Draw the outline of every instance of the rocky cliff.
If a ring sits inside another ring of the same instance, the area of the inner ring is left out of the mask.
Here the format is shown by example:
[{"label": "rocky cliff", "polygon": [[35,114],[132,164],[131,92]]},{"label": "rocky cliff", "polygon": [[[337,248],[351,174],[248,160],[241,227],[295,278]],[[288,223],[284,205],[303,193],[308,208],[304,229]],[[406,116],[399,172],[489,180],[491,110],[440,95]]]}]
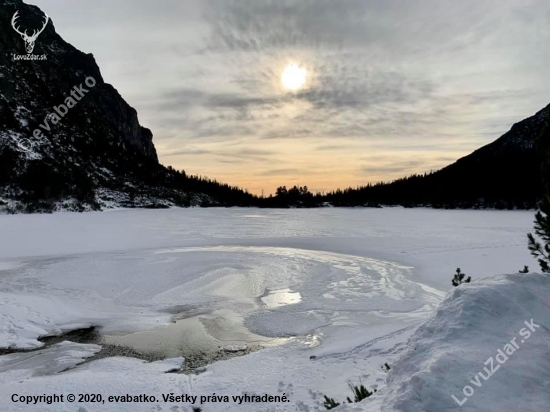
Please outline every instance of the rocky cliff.
[{"label": "rocky cliff", "polygon": [[[232,202],[217,199],[219,192],[215,182],[202,182],[197,178],[189,178],[183,173],[164,168],[158,161],[150,130],[140,126],[136,111],[128,105],[113,86],[104,82],[100,71],[92,55],[81,52],[63,40],[56,32],[53,20],[37,7],[25,4],[20,0],[0,0],[0,209],[31,211],[55,210],[60,208],[82,210],[113,206],[147,206],[188,205],[196,203],[225,204]],[[224,193],[232,192],[242,195],[238,190],[224,186]]]},{"label": "rocky cliff", "polygon": [[33,55],[44,56],[47,60],[28,61],[24,60],[14,61],[13,55],[26,55],[25,42],[12,26],[11,21],[14,14],[18,13],[16,24],[20,31],[30,33],[41,28],[46,18],[44,13],[36,7],[24,4],[21,0],[0,0],[0,47],[2,51],[0,55],[0,105],[2,126],[11,126],[18,132],[31,136],[35,127],[42,123],[46,114],[54,111],[53,107],[63,103],[73,87],[83,83],[86,77],[93,77],[97,83],[77,107],[68,114],[47,137],[50,142],[56,140],[57,136],[79,120],[84,128],[86,124],[105,124],[110,139],[114,144],[130,144],[138,151],[153,159],[157,159],[151,132],[139,125],[137,112],[125,102],[115,88],[104,82],[99,69],[92,55],[83,53],[64,41],[56,32],[51,18],[36,40]]}]

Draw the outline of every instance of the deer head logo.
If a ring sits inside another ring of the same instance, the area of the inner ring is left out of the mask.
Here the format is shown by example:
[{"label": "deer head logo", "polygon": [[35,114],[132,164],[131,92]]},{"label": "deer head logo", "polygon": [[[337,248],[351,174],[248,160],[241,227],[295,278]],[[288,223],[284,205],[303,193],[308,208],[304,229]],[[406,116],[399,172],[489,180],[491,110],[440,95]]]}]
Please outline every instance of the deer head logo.
[{"label": "deer head logo", "polygon": [[35,42],[38,37],[46,27],[49,21],[49,16],[45,14],[45,20],[41,29],[39,30],[33,30],[33,34],[29,36],[26,29],[23,33],[16,25],[19,17],[18,10],[13,16],[11,23],[14,30],[19,34],[20,34],[25,43],[25,47],[28,54],[30,54],[34,51]]}]

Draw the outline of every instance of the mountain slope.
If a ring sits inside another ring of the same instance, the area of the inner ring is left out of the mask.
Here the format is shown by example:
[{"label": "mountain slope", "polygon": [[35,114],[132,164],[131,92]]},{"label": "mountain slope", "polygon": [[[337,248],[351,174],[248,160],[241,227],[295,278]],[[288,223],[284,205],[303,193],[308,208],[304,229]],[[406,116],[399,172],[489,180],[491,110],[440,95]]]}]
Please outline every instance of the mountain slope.
[{"label": "mountain slope", "polygon": [[[542,135],[550,119],[550,105],[533,116],[514,125],[511,130],[495,141],[460,159],[456,162],[438,171],[423,175],[415,175],[392,182],[365,186],[358,189],[351,189],[329,193],[324,200],[339,205],[385,204],[392,205],[448,207],[479,207],[516,208],[533,207],[542,194],[541,173],[542,156],[537,144],[537,138]],[[548,140],[547,132],[543,139]]]},{"label": "mountain slope", "polygon": [[[136,111],[126,103],[113,86],[105,83],[92,55],[83,53],[64,41],[56,32],[52,21],[47,19],[42,11],[19,0],[0,0],[0,126],[0,205],[11,210],[46,211],[61,208],[78,210],[95,209],[111,205],[153,207],[173,205],[212,204],[230,205],[248,203],[251,196],[241,190],[165,168],[158,161],[150,130],[140,126]],[[47,24],[36,40],[33,52],[38,60],[21,60],[19,56],[28,55],[23,39],[11,25],[14,18],[21,33],[31,33]]]}]

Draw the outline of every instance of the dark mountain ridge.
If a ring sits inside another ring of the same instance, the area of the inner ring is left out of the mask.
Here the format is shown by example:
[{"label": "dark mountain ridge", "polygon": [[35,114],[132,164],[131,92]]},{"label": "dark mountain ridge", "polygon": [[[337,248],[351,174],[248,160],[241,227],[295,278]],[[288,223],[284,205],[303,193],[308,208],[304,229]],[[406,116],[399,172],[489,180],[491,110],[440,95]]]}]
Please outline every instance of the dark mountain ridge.
[{"label": "dark mountain ridge", "polygon": [[513,125],[511,130],[495,141],[458,160],[454,163],[438,171],[422,174],[416,174],[390,182],[382,182],[354,188],[340,189],[330,192],[325,195],[310,193],[306,187],[278,187],[276,195],[263,200],[261,204],[265,207],[317,207],[322,205],[343,206],[369,206],[373,207],[390,206],[452,208],[473,208],[528,209],[535,208],[543,190],[541,175],[544,147],[550,146],[550,104],[533,116]]},{"label": "dark mountain ridge", "polygon": [[[58,209],[86,210],[112,206],[163,207],[174,205],[239,205],[251,203],[252,196],[237,188],[167,168],[159,164],[151,132],[139,124],[136,110],[128,105],[112,85],[105,83],[93,56],[81,52],[63,40],[56,32],[53,22],[37,7],[25,4],[20,0],[0,0],[0,206],[11,211],[48,211]],[[21,59],[29,55],[22,33],[31,35],[43,27],[45,21],[46,26],[36,39],[32,55],[38,56],[33,60]]]}]

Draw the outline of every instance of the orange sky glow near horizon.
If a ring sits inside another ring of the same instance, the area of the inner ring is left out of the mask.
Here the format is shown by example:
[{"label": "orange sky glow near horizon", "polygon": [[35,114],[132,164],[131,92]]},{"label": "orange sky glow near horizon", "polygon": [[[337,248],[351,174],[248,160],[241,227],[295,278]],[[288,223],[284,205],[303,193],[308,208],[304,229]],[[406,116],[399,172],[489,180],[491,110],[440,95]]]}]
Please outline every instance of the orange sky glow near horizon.
[{"label": "orange sky glow near horizon", "polygon": [[532,115],[549,103],[550,83],[546,80],[550,59],[549,3],[542,0],[484,0],[403,2],[399,0],[284,1],[276,0],[165,0],[162,7],[148,0],[31,0],[49,15],[60,36],[83,52],[93,54],[105,81],[113,85],[127,102],[137,110],[141,125],[152,130],[160,162],[195,175],[200,175],[246,189],[255,194],[272,194],[278,186],[307,185],[312,192],[351,187],[437,170],[491,142],[509,130],[514,123]]}]

